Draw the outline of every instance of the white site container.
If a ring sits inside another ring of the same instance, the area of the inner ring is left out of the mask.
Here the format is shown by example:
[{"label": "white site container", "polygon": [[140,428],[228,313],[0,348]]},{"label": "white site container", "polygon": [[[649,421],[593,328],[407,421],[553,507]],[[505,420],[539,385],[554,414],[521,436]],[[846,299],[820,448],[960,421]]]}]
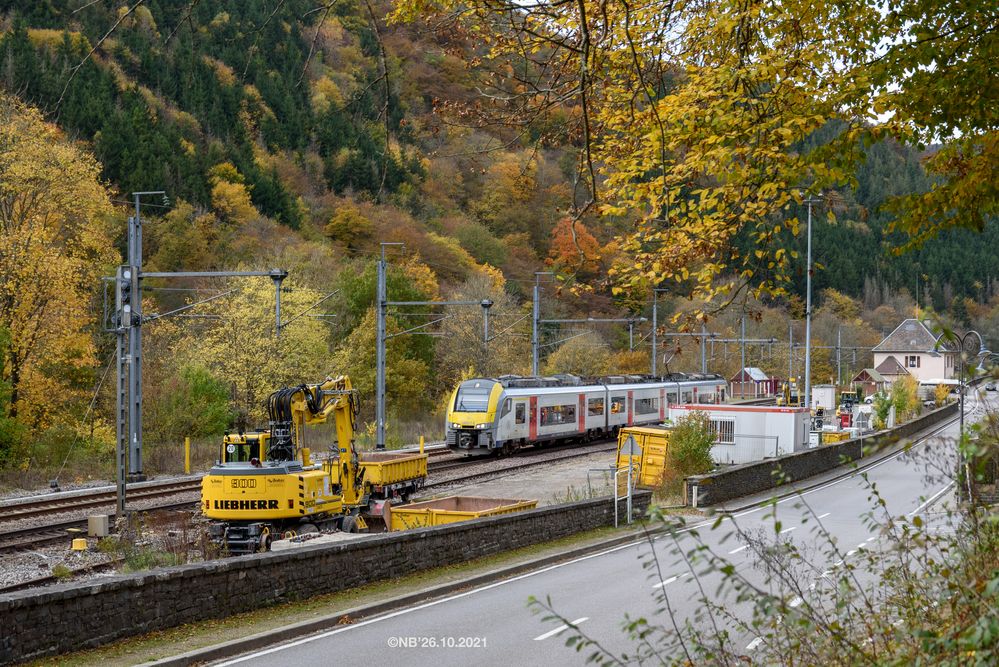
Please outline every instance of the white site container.
[{"label": "white site container", "polygon": [[810,411],[804,407],[748,406],[739,405],[670,405],[670,417],[674,421],[691,412],[700,411],[706,413],[714,425],[717,439],[711,453],[716,463],[731,464],[748,463],[809,448]]},{"label": "white site container", "polygon": [[812,407],[815,409],[822,408],[828,411],[833,411],[837,408],[836,399],[836,386],[829,384],[823,384],[812,386]]}]

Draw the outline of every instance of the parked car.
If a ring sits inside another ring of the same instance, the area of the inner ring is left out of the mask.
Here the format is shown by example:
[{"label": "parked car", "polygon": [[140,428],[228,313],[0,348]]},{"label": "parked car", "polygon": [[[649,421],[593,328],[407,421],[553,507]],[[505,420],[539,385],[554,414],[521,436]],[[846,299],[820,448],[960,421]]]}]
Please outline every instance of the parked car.
[{"label": "parked car", "polygon": [[864,403],[867,404],[872,404],[874,400],[874,395],[869,395],[864,399]]},{"label": "parked car", "polygon": [[994,383],[989,383],[985,386],[986,391],[996,391],[996,384]]}]

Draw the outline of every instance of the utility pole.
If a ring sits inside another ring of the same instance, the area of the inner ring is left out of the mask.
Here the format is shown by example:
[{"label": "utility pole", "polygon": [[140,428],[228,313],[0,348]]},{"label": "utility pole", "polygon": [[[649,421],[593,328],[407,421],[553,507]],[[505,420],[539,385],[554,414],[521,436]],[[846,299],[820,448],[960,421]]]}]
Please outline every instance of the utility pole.
[{"label": "utility pole", "polygon": [[487,347],[489,340],[489,310],[494,304],[489,298],[476,301],[389,301],[387,297],[387,261],[385,253],[385,246],[404,246],[399,242],[382,242],[381,247],[381,255],[377,265],[376,309],[377,313],[376,354],[376,450],[386,449],[385,429],[386,425],[386,345],[388,339],[398,336],[416,333],[426,333],[419,331],[447,319],[447,315],[399,332],[388,335],[386,329],[388,307],[401,306],[480,306],[483,311],[483,345]]},{"label": "utility pole", "polygon": [[702,374],[707,374],[706,341],[707,333],[705,324],[702,322],[701,333],[701,370]]},{"label": "utility pole", "polygon": [[[144,319],[142,312],[142,278],[234,277],[269,276],[274,280],[279,294],[281,281],[289,274],[284,270],[229,272],[142,272],[142,236],[141,197],[159,195],[166,200],[165,191],[142,191],[133,193],[135,214],[128,218],[127,247],[127,264],[117,267],[115,279],[115,313],[110,329],[116,336],[116,359],[117,371],[116,394],[116,457],[117,517],[123,517],[126,511],[126,482],[145,480],[142,457],[143,430],[142,421],[142,326],[145,321],[157,319],[166,315],[153,315]],[[217,297],[211,297],[175,310],[168,314],[188,309]]]},{"label": "utility pole", "polygon": [[837,342],[836,347],[837,369],[837,385],[842,385],[841,358],[841,353],[842,349],[841,344],[841,325],[837,329]]},{"label": "utility pole", "polygon": [[741,370],[744,370],[746,367],[746,353],[745,346],[746,342],[745,325],[745,318],[744,314],[741,318],[740,334],[741,350]]},{"label": "utility pole", "polygon": [[660,288],[653,288],[653,299],[652,322],[651,343],[652,347],[651,362],[651,376],[658,377],[657,367],[658,345],[658,294],[667,290]]},{"label": "utility pole", "polygon": [[398,242],[382,242],[380,246],[381,252],[377,268],[376,303],[377,322],[376,339],[376,449],[385,449],[385,390],[386,342],[387,290],[387,266],[385,250],[387,246],[404,246]]},{"label": "utility pole", "polygon": [[810,196],[804,201],[807,205],[807,249],[806,272],[806,319],[805,342],[805,405],[810,408],[812,403],[810,394],[811,384],[810,349],[812,304],[812,203],[818,203],[820,199]]},{"label": "utility pole", "polygon": [[789,361],[788,382],[791,383],[793,376],[793,321],[789,320]]},{"label": "utility pole", "polygon": [[545,275],[552,275],[551,272],[535,272],[535,283],[533,288],[532,311],[532,376],[538,376],[539,372],[539,354],[540,342],[539,337],[540,315],[540,276]]},{"label": "utility pole", "polygon": [[634,320],[628,320],[629,340],[629,351],[634,351],[634,342],[633,338],[634,334]]}]

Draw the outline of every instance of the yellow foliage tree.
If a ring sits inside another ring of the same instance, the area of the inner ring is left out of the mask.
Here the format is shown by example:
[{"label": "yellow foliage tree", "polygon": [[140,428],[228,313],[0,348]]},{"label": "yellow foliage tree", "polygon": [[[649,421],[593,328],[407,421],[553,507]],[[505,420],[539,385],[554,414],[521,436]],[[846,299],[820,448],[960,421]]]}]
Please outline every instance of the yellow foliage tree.
[{"label": "yellow foliage tree", "polygon": [[102,274],[109,272],[117,260],[110,229],[112,209],[109,193],[100,180],[100,167],[93,157],[65,138],[56,127],[45,122],[39,112],[6,95],[0,94],[0,328],[9,331],[9,344],[3,365],[3,381],[10,386],[9,414],[33,430],[49,426],[81,385],[90,385],[89,370],[97,365],[92,334],[95,319],[90,300]]},{"label": "yellow foliage tree", "polygon": [[[275,334],[275,296],[273,284],[264,278],[240,282],[233,294],[198,307],[199,312],[219,319],[208,319],[207,329],[201,331],[189,330],[179,345],[185,361],[205,367],[230,386],[233,407],[243,427],[256,427],[266,422],[265,400],[271,392],[285,386],[319,381],[332,370],[329,359],[331,354],[325,323],[315,318],[301,317],[283,327],[279,339]],[[282,320],[287,322],[320,300],[323,296],[318,291],[298,285],[292,276],[284,281],[282,293]]]},{"label": "yellow foliage tree", "polygon": [[211,192],[211,206],[222,219],[235,224],[244,224],[260,217],[259,213],[253,205],[251,200],[249,191],[242,176],[231,163],[222,163],[212,168],[208,174],[212,185]]},{"label": "yellow foliage tree", "polygon": [[586,376],[595,376],[607,373],[610,369],[612,355],[607,345],[596,333],[587,332],[565,342],[549,356],[545,363],[544,369],[547,374],[562,373],[568,373]]}]

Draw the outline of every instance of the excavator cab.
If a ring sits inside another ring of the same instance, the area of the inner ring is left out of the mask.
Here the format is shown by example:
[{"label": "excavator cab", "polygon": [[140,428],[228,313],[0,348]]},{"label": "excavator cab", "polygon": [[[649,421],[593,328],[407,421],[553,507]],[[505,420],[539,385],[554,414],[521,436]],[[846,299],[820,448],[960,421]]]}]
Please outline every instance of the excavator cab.
[{"label": "excavator cab", "polygon": [[268,432],[248,432],[250,433],[225,434],[222,443],[218,460],[220,464],[233,463],[247,463],[255,460],[259,462],[264,460],[270,435]]}]

